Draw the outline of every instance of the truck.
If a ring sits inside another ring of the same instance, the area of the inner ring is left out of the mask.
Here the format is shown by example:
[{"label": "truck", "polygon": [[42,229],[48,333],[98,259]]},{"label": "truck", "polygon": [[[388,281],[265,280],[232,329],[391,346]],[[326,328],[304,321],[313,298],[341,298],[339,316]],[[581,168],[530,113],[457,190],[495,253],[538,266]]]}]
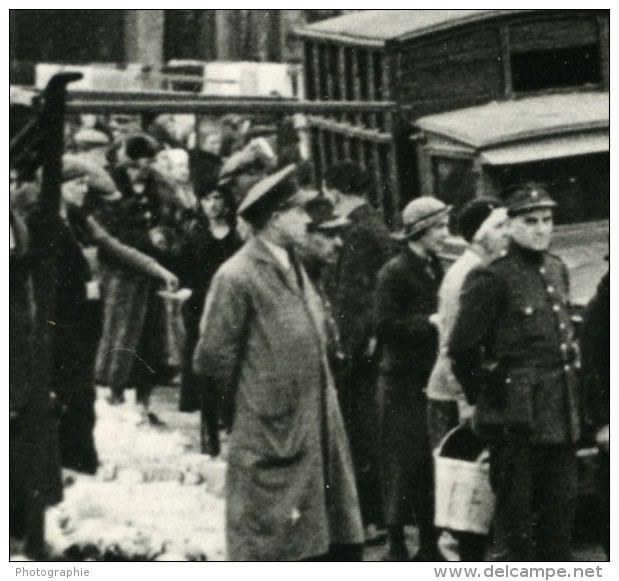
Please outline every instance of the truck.
[{"label": "truck", "polygon": [[[507,186],[515,182],[532,180],[542,183],[558,202],[555,250],[567,263],[572,276],[572,300],[579,306],[587,302],[605,271],[609,232],[609,12],[605,10],[370,10],[349,14],[313,24],[297,32],[303,44],[306,97],[309,102],[348,102],[351,108],[341,113],[310,115],[313,157],[320,175],[339,159],[352,159],[371,171],[375,204],[391,227],[396,227],[402,207],[417,195],[433,195],[458,208],[475,196],[501,197]],[[354,106],[371,101],[392,103],[393,107],[377,113],[357,113]],[[462,243],[456,236],[450,240],[447,259],[452,259],[461,251]]]}]

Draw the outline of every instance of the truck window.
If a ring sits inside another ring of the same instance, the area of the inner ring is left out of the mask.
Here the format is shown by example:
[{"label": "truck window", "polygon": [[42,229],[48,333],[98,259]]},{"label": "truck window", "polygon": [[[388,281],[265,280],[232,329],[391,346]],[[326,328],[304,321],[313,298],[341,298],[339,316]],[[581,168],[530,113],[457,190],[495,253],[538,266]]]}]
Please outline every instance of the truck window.
[{"label": "truck window", "polygon": [[595,19],[572,18],[568,19],[520,23],[509,27],[509,40],[513,89],[515,93],[530,92],[557,88],[576,87],[602,83],[602,74],[599,44],[599,32]]},{"label": "truck window", "polygon": [[[454,210],[451,214],[452,217],[457,215],[459,209],[468,201],[474,197],[476,189],[476,184],[477,180],[474,171],[472,159],[460,158],[440,157],[436,156],[431,159],[433,164],[434,195],[446,203],[453,206]],[[453,231],[456,225],[451,223],[450,226]]]},{"label": "truck window", "polygon": [[522,181],[535,181],[543,185],[558,204],[555,214],[555,223],[559,225],[577,224],[608,219],[610,194],[609,153],[603,153],[523,164],[500,168],[500,183],[504,186]]}]

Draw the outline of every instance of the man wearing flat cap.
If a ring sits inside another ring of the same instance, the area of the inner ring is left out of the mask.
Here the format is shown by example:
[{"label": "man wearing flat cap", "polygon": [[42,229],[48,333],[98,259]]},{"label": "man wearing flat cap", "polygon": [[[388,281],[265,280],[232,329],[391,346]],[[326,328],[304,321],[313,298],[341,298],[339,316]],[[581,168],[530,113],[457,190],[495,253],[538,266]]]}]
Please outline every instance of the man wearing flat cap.
[{"label": "man wearing flat cap", "polygon": [[420,197],[409,203],[402,213],[403,230],[395,236],[404,244],[400,254],[388,262],[379,272],[375,311],[377,336],[381,355],[379,380],[380,436],[384,511],[388,530],[388,547],[384,560],[403,561],[410,559],[404,540],[404,525],[416,525],[419,530],[420,547],[413,560],[426,561],[442,560],[437,545],[437,532],[433,525],[433,468],[427,429],[425,388],[434,365],[438,348],[438,333],[430,317],[437,311],[438,292],[443,276],[443,271],[437,255],[448,233],[449,207],[434,197]]},{"label": "man wearing flat cap", "polygon": [[213,280],[207,296],[201,326],[201,336],[194,355],[194,372],[209,379],[209,384],[218,389],[230,431],[226,495],[228,559],[237,561],[360,560],[363,535],[350,457],[329,363],[329,346],[325,314],[320,298],[294,252],[306,236],[309,216],[293,199],[298,190],[294,177],[296,166],[289,166],[255,184],[239,207],[239,214],[253,226],[254,234],[240,251],[220,267]]},{"label": "man wearing flat cap", "polygon": [[576,466],[575,445],[580,436],[576,373],[579,363],[569,309],[569,284],[567,268],[558,257],[548,252],[553,228],[553,208],[557,205],[542,187],[532,182],[517,187],[506,195],[509,220],[510,244],[506,255],[471,272],[464,283],[459,313],[449,343],[454,374],[462,386],[468,401],[476,405],[472,423],[478,434],[488,441],[490,449],[490,480],[496,496],[494,531],[496,558],[502,560],[569,561],[576,489]]}]

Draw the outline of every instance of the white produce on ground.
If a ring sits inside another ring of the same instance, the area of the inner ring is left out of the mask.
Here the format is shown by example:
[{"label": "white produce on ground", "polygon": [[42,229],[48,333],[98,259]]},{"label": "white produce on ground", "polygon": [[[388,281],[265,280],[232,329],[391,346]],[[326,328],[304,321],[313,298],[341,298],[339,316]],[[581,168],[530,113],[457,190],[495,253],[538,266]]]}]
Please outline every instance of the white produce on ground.
[{"label": "white produce on ground", "polygon": [[[155,428],[143,422],[137,407],[130,403],[112,407],[106,403],[104,390],[100,390],[96,405],[97,421],[95,436],[101,467],[95,477],[72,473],[67,475],[63,502],[48,511],[46,522],[46,538],[55,556],[62,557],[145,560],[221,560],[225,559],[224,536],[224,497],[225,461],[193,452],[185,434],[179,429]],[[196,431],[199,422],[193,417]]]}]

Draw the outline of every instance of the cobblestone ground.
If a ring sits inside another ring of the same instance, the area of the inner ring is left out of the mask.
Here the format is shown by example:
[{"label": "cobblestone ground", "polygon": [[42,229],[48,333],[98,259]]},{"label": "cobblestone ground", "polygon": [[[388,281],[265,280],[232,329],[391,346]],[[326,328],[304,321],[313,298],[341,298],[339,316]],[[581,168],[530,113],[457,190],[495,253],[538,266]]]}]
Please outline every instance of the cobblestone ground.
[{"label": "cobblestone ground", "polygon": [[[82,559],[111,560],[224,560],[224,489],[226,444],[224,435],[222,457],[214,460],[199,453],[199,414],[186,414],[178,412],[178,387],[160,387],[154,391],[151,408],[165,425],[154,427],[145,422],[132,402],[133,393],[129,391],[128,403],[111,407],[106,400],[107,390],[101,388],[98,393],[96,439],[102,465],[96,476],[91,477],[70,473],[66,474],[65,500],[58,506],[50,509],[47,520],[47,537],[55,557],[76,560]],[[592,543],[584,543],[575,547],[575,560],[595,561],[604,559],[602,552]],[[454,543],[448,535],[443,535],[440,543],[446,560],[457,560]],[[382,542],[365,547],[365,561],[380,561],[384,550]],[[407,529],[407,540],[411,555],[416,551],[415,529]]]}]

